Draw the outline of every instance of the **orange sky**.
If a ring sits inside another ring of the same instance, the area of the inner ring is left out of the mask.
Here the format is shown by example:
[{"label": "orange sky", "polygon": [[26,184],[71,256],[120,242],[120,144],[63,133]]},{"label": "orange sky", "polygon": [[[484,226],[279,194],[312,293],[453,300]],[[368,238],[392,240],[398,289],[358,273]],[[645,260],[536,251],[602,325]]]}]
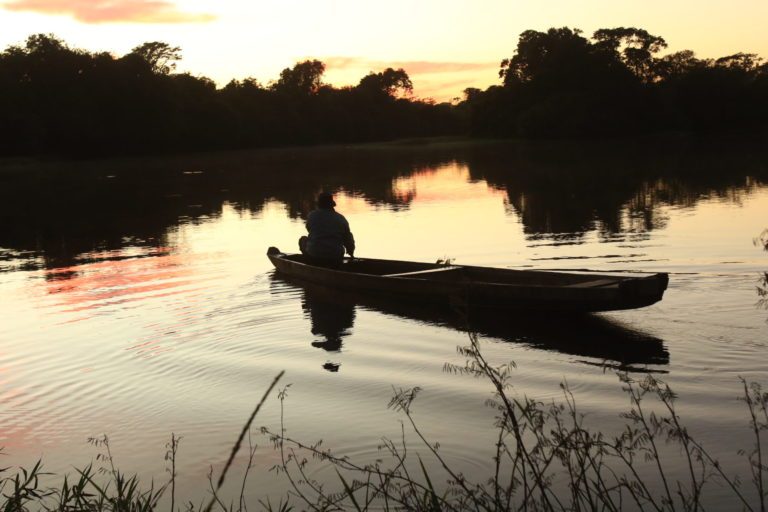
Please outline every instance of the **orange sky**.
[{"label": "orange sky", "polygon": [[714,0],[702,3],[691,0],[552,0],[545,2],[530,0],[434,0],[374,2],[363,0],[0,0],[0,45],[17,44],[33,33],[54,33],[73,46],[121,54],[146,41],[160,40],[182,47],[184,58],[178,69],[212,78],[222,85],[232,78],[256,77],[264,84],[277,77],[281,69],[305,58],[317,58],[329,64],[325,80],[335,85],[356,84],[363,75],[389,67],[403,67],[413,79],[416,96],[447,100],[459,96],[465,87],[481,88],[498,82],[497,73],[500,60],[512,55],[519,33],[527,29],[544,30],[555,25],[581,28],[588,34],[600,27],[638,26],[667,39],[670,51],[692,49],[701,57],[718,57],[742,51],[768,56],[768,39],[764,34],[768,19],[768,0]]}]

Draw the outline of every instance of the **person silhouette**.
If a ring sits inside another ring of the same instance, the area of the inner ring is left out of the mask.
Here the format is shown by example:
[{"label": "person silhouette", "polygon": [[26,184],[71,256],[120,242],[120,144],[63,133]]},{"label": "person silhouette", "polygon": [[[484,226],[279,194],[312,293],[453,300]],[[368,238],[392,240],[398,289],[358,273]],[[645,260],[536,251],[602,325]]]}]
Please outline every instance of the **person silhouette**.
[{"label": "person silhouette", "polygon": [[355,241],[347,220],[343,215],[335,211],[336,204],[331,193],[323,192],[317,196],[316,202],[317,208],[309,214],[306,223],[307,235],[299,238],[299,248],[304,255],[319,263],[340,264],[343,260],[345,251],[354,259]]}]

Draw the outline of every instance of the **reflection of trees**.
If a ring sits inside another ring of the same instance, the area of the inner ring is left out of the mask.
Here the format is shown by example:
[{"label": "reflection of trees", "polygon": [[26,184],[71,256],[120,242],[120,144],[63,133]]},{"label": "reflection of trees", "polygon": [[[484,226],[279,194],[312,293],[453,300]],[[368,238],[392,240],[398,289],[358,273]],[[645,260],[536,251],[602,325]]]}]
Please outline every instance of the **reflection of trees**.
[{"label": "reflection of trees", "polygon": [[711,147],[650,140],[634,142],[621,141],[567,143],[528,142],[516,144],[511,147],[496,147],[472,154],[466,162],[474,179],[483,179],[495,186],[506,189],[510,206],[521,218],[525,232],[532,238],[551,237],[579,240],[586,232],[597,229],[603,238],[612,238],[618,234],[641,233],[663,228],[667,221],[664,206],[691,207],[704,198],[716,196],[739,201],[767,178],[761,163],[762,152],[732,144]]},{"label": "reflection of trees", "polygon": [[340,191],[363,199],[367,204],[392,209],[407,209],[415,197],[393,187],[396,180],[413,176],[416,171],[426,176],[452,161],[468,167],[471,181],[484,181],[507,192],[510,208],[520,217],[526,234],[531,238],[576,241],[593,229],[605,240],[621,236],[638,236],[666,225],[665,205],[691,207],[704,198],[716,196],[737,202],[766,179],[764,151],[738,145],[712,148],[647,141],[628,143],[530,143],[405,145],[407,144],[210,154],[185,157],[23,165],[0,172],[0,247],[17,252],[30,251],[48,267],[72,265],[78,255],[96,250],[115,250],[127,246],[165,247],[168,233],[180,223],[218,217],[225,201],[240,211],[258,213],[271,199],[284,203],[291,218],[302,218],[313,208],[314,197],[319,190]]},{"label": "reflection of trees", "polygon": [[185,175],[179,172],[152,175],[151,181],[142,172],[122,172],[112,169],[104,171],[95,164],[90,168],[56,172],[44,169],[38,173],[4,174],[0,177],[4,183],[0,188],[0,211],[4,226],[0,239],[0,246],[40,253],[47,268],[73,264],[78,255],[95,251],[108,251],[130,246],[163,247],[166,243],[166,234],[184,215],[193,219],[206,215],[217,215],[221,207],[222,196],[217,189],[203,191],[199,182],[202,175]]},{"label": "reflection of trees", "polygon": [[225,201],[240,211],[258,213],[268,201],[276,199],[286,204],[290,218],[304,217],[314,206],[314,197],[318,191],[343,189],[353,195],[362,197],[371,205],[406,206],[410,202],[392,192],[392,182],[396,177],[409,175],[416,169],[434,167],[450,159],[453,151],[450,147],[421,148],[377,147],[300,149],[199,155],[178,157],[39,164],[20,164],[0,171],[0,218],[4,227],[0,232],[0,248],[31,252],[35,256],[41,256],[45,267],[67,266],[74,263],[77,256],[85,253],[114,250],[127,246],[160,247],[166,245],[167,234],[182,221],[191,222],[219,216]]}]

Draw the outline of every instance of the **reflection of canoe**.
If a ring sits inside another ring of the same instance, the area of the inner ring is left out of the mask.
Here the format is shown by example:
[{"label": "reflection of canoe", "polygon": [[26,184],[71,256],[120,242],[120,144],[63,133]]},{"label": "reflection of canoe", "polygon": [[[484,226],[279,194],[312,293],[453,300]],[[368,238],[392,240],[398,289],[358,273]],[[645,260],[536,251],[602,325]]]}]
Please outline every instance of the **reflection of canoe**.
[{"label": "reflection of canoe", "polygon": [[[337,289],[304,281],[292,279],[277,273],[272,278],[272,286],[276,293],[284,292],[286,285],[302,289],[302,307],[309,312],[312,323],[312,334],[323,334],[329,341],[348,336],[354,328],[357,307],[400,318],[477,334],[484,338],[491,338],[542,350],[552,351],[584,358],[585,364],[600,364],[630,371],[652,371],[637,365],[665,365],[669,363],[669,354],[661,339],[605,317],[594,315],[576,315],[563,322],[552,322],[550,316],[529,313],[500,315],[487,311],[476,311],[469,315],[424,303],[408,302],[388,299],[384,296]],[[340,350],[341,343],[313,343],[313,345],[330,350]]]},{"label": "reflection of canoe", "polygon": [[529,271],[470,266],[463,266],[376,259],[346,259],[339,265],[332,267],[310,263],[302,254],[287,255],[272,246],[266,253],[278,271],[284,275],[345,290],[399,297],[422,302],[466,304],[473,308],[509,309],[576,312],[591,312],[639,308],[658,302],[667,288],[668,276],[663,273],[642,276]]}]

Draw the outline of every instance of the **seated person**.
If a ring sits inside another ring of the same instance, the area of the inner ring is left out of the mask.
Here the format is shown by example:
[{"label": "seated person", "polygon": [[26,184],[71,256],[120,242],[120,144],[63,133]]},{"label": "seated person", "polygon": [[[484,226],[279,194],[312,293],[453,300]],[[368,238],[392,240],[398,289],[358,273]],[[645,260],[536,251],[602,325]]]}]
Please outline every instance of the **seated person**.
[{"label": "seated person", "polygon": [[348,222],[344,216],[334,210],[336,204],[331,194],[323,192],[317,196],[317,208],[308,215],[306,226],[309,236],[302,236],[299,240],[299,247],[302,253],[316,260],[333,264],[342,263],[345,251],[354,258],[355,244]]}]

